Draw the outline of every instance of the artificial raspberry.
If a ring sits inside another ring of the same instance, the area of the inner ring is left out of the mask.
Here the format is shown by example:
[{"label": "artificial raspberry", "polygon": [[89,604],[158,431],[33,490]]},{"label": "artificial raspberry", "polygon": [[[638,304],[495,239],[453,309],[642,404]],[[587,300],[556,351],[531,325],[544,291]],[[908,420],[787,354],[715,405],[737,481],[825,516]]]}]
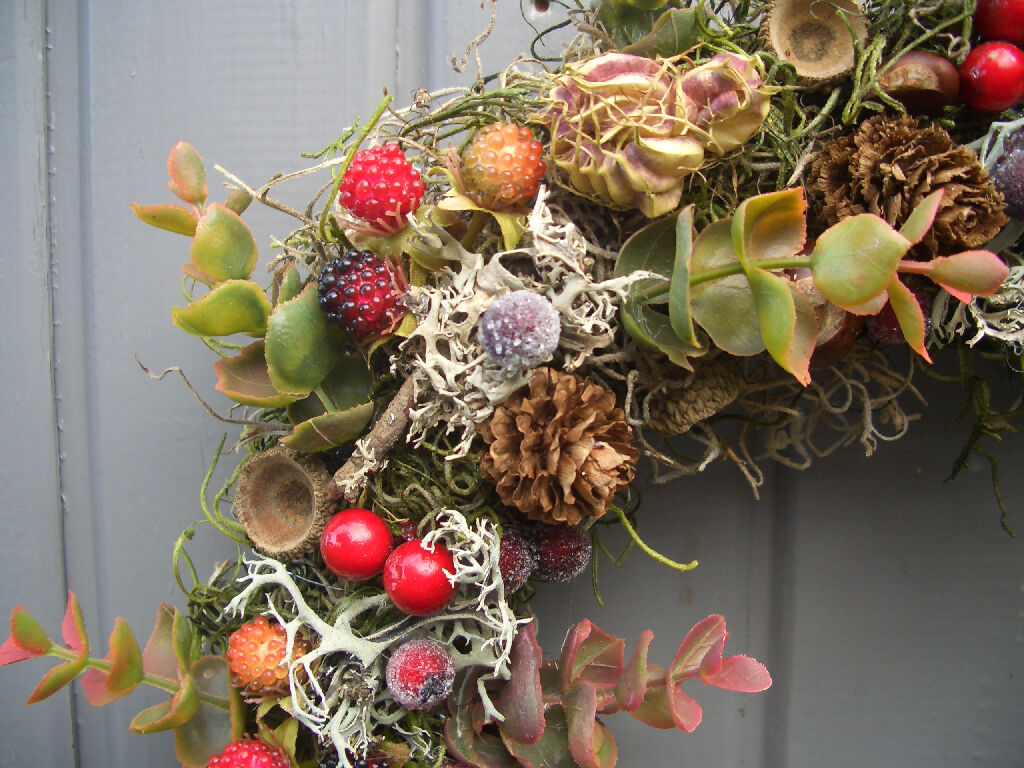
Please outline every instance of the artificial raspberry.
[{"label": "artificial raspberry", "polygon": [[409,641],[398,647],[388,660],[385,677],[387,688],[396,702],[408,710],[424,710],[432,708],[446,699],[452,691],[455,674],[453,659],[449,651],[436,641],[422,638]]},{"label": "artificial raspberry", "polygon": [[587,532],[577,526],[566,525],[543,526],[538,530],[534,540],[537,550],[537,567],[534,574],[539,578],[550,581],[569,582],[585,570],[591,559],[593,546],[591,539]]},{"label": "artificial raspberry", "polygon": [[348,211],[367,222],[374,234],[391,234],[404,227],[408,215],[416,210],[423,196],[425,188],[419,173],[406,158],[401,148],[395,144],[372,147],[356,152],[339,188],[339,202]]},{"label": "artificial raspberry", "polygon": [[534,196],[546,171],[546,164],[540,159],[543,147],[527,128],[513,124],[494,123],[479,130],[461,155],[461,175],[465,188],[463,192],[481,207],[494,210],[505,210],[519,206]]},{"label": "artificial raspberry", "polygon": [[362,344],[387,335],[400,324],[406,312],[403,302],[406,291],[405,275],[389,261],[378,259],[372,252],[348,250],[343,257],[333,259],[321,269],[318,286],[320,305],[325,310],[328,320],[341,324],[356,342]]},{"label": "artificial raspberry", "polygon": [[504,585],[505,594],[510,595],[522,588],[533,573],[537,565],[537,556],[534,546],[515,530],[506,530],[501,537],[499,545],[499,567]]},{"label": "artificial raspberry", "polygon": [[[287,636],[283,627],[275,622],[271,624],[264,615],[242,625],[239,629],[230,635],[226,655],[232,675],[232,681],[235,686],[257,695],[283,692],[287,688],[288,664],[286,658]],[[297,637],[293,645],[292,658],[297,658],[308,652],[308,645]]]},{"label": "artificial raspberry", "polygon": [[[901,344],[905,342],[905,337],[891,304],[887,302],[881,311],[875,315],[867,317],[865,321],[865,326],[868,336],[881,345]],[[930,333],[932,325],[931,311],[933,299],[931,295],[917,284],[907,284],[921,308],[925,324],[925,338]]]},{"label": "artificial raspberry", "polygon": [[210,758],[207,764],[207,768],[290,768],[291,764],[282,750],[270,746],[261,741],[248,738],[243,738],[230,744],[220,753]]},{"label": "artificial raspberry", "polygon": [[559,313],[546,297],[529,290],[516,290],[503,295],[494,301],[481,316],[478,327],[478,339],[489,359],[512,377],[550,360],[557,346],[561,332],[561,321]]}]

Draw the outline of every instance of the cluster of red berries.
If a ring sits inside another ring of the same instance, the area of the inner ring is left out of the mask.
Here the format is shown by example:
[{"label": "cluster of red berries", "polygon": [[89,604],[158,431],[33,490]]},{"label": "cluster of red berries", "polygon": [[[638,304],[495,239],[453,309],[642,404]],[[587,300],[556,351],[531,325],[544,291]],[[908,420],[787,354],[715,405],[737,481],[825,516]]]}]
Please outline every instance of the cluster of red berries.
[{"label": "cluster of red berries", "polygon": [[339,204],[367,224],[370,231],[375,234],[388,234],[396,232],[405,225],[408,215],[417,209],[425,191],[425,186],[418,172],[406,158],[401,148],[396,144],[372,147],[356,152],[339,187]]},{"label": "cluster of red berries", "polygon": [[207,763],[207,768],[291,768],[291,763],[281,750],[256,739],[245,738],[234,741],[227,746],[217,755],[211,757]]},{"label": "cluster of red berries", "polygon": [[318,284],[319,301],[329,320],[340,324],[356,342],[362,344],[391,333],[400,323],[406,312],[402,302],[406,292],[406,282],[403,273],[389,261],[378,259],[371,251],[348,250],[343,257],[333,259],[321,269]]}]

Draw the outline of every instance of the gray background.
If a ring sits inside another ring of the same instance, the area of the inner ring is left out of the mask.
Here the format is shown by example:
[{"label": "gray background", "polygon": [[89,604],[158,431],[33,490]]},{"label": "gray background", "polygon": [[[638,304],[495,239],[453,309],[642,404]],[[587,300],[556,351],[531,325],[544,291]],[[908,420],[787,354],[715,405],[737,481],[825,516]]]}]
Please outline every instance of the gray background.
[{"label": "gray background", "polygon": [[[127,203],[169,202],[164,165],[169,147],[183,137],[214,161],[258,184],[277,171],[302,167],[298,152],[320,148],[356,115],[369,115],[385,84],[403,104],[414,90],[458,82],[447,61],[486,24],[477,2],[196,0],[170,2],[1,0],[0,13],[0,227],[7,245],[0,261],[0,359],[6,432],[0,465],[2,614],[21,602],[56,635],[68,586],[78,592],[95,645],[102,646],[115,616],[124,616],[144,642],[158,601],[180,599],[170,573],[170,544],[199,513],[195,495],[223,427],[205,415],[178,381],[152,382],[135,365],[133,354],[154,369],[180,364],[219,408],[227,403],[213,392],[212,353],[170,325],[187,242],[136,222]],[[654,732],[623,716],[608,719],[626,766],[1024,766],[1024,544],[1003,534],[982,464],[953,483],[943,483],[968,426],[952,421],[962,403],[958,391],[929,389],[932,406],[907,437],[867,460],[853,447],[819,463],[811,474],[772,469],[757,503],[731,467],[717,465],[701,477],[647,490],[642,532],[671,557],[703,561],[690,576],[666,571],[636,552],[618,574],[603,566],[605,607],[597,607],[588,582],[544,588],[538,600],[542,643],[553,655],[569,623],[585,616],[631,641],[647,626],[656,631],[652,660],[667,664],[684,630],[710,612],[724,613],[732,633],[731,651],[761,658],[775,674],[776,686],[765,695],[745,696],[709,688],[693,692],[705,706],[705,723],[693,734]],[[1,671],[0,766],[173,766],[171,736],[132,736],[126,728],[133,713],[161,699],[147,690],[100,711],[88,706],[77,687],[30,709],[21,705],[50,662],[33,661]],[[530,40],[515,0],[501,0],[498,31],[484,49],[484,71],[494,71]],[[1009,437],[1000,448],[1005,489],[1018,529],[1024,530],[1021,438]],[[288,233],[284,217],[254,209],[247,216],[266,258],[270,237]],[[201,528],[191,550],[203,569],[232,552],[217,535]],[[290,202],[306,200],[299,186]]]}]

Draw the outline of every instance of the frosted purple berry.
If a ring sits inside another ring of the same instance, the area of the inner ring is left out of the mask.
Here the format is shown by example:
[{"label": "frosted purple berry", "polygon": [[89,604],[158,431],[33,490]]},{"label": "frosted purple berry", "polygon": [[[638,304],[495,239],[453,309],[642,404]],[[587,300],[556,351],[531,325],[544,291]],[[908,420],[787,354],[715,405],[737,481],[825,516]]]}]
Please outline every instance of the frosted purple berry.
[{"label": "frosted purple berry", "polygon": [[1024,220],[1024,145],[1018,145],[998,160],[992,172],[992,180],[997,190],[1003,194],[1006,205],[1006,214],[1013,219]]},{"label": "frosted purple berry", "polygon": [[591,559],[593,546],[589,534],[577,526],[567,525],[541,526],[534,539],[537,550],[537,564],[535,575],[539,578],[550,581],[569,582],[585,570]]},{"label": "frosted purple berry", "polygon": [[448,650],[437,641],[421,638],[408,641],[397,648],[387,662],[385,678],[387,687],[396,703],[409,710],[424,710],[432,708],[446,699],[452,691],[455,674],[453,660]]},{"label": "frosted purple berry", "polygon": [[546,297],[528,290],[516,290],[497,298],[479,319],[478,332],[480,343],[490,360],[510,375],[516,375],[550,360],[557,346],[561,331],[560,315]]},{"label": "frosted purple berry", "polygon": [[523,587],[536,568],[537,562],[537,556],[534,546],[514,530],[506,530],[500,539],[499,550],[499,566],[506,595],[511,595]]}]

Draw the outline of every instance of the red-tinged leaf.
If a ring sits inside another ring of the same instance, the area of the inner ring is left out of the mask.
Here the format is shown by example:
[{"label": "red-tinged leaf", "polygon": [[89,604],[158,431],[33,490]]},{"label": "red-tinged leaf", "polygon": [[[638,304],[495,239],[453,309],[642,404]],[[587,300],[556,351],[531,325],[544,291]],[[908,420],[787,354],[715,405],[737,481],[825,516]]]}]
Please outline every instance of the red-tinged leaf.
[{"label": "red-tinged leaf", "polygon": [[669,294],[669,316],[673,331],[682,343],[693,348],[699,347],[699,342],[694,331],[690,305],[689,285],[690,275],[690,261],[693,250],[693,205],[683,208],[676,218],[675,233],[675,254]]},{"label": "red-tinged leaf", "polygon": [[754,659],[741,655],[735,655],[724,659],[718,672],[713,675],[701,676],[704,683],[728,690],[746,693],[754,693],[763,691],[770,687],[772,683],[771,677],[766,667]]},{"label": "red-tinged leaf", "polygon": [[143,679],[142,657],[133,633],[128,624],[121,618],[117,616],[109,640],[110,650],[106,658],[110,665],[109,672],[94,668],[88,670],[81,680],[88,702],[94,706],[103,706],[119,699],[133,691]]},{"label": "red-tinged leaf", "polygon": [[723,642],[727,637],[725,618],[719,615],[711,615],[692,627],[683,640],[669,669],[669,678],[674,681],[682,681],[693,677],[698,673],[708,654],[716,650],[720,654]]},{"label": "red-tinged leaf", "polygon": [[168,158],[167,167],[171,180],[168,184],[169,188],[182,200],[191,204],[200,205],[207,199],[207,189],[205,171],[202,160],[194,148],[184,141],[180,141],[172,149]]},{"label": "red-tinged leaf", "polygon": [[563,708],[567,725],[568,745],[573,757],[580,768],[600,768],[595,751],[595,720],[597,713],[597,700],[595,687],[584,680],[576,680],[563,695]]},{"label": "red-tinged leaf", "polygon": [[62,626],[62,636],[70,649],[78,653],[80,658],[84,659],[89,654],[89,643],[85,628],[84,621],[77,599],[73,592],[69,589],[67,606]]},{"label": "red-tinged leaf", "polygon": [[630,661],[626,667],[615,688],[615,696],[622,708],[627,711],[633,711],[641,705],[645,697],[647,686],[647,662],[648,650],[653,638],[653,632],[648,629],[640,635]]},{"label": "red-tinged leaf", "polygon": [[921,241],[931,227],[942,200],[944,190],[940,188],[921,201],[914,209],[899,230],[899,233],[914,246]]},{"label": "red-tinged leaf", "polygon": [[0,666],[18,662],[43,655],[50,649],[52,643],[41,626],[29,612],[21,606],[16,606],[12,611],[10,619],[11,635],[0,648]]},{"label": "red-tinged leaf", "polygon": [[230,707],[226,709],[212,705],[201,699],[194,715],[183,724],[175,728],[175,753],[179,761],[187,768],[205,768],[209,759],[234,740],[236,729],[235,707],[231,702],[232,697],[238,698],[238,691],[231,686],[227,661],[223,656],[203,656],[194,662],[190,671],[198,693],[223,700]]},{"label": "red-tinged leaf", "polygon": [[632,717],[652,727],[664,730],[674,729],[676,725],[667,697],[664,670],[661,679],[648,680],[644,700],[639,707],[629,712]]},{"label": "red-tinged leaf", "polygon": [[510,678],[502,690],[496,702],[499,710],[505,718],[502,726],[509,736],[517,741],[528,744],[537,743],[544,731],[544,710],[540,674],[540,666],[542,662],[542,651],[536,639],[534,623],[530,622],[520,627],[512,644],[510,666]]},{"label": "red-tinged leaf", "polygon": [[596,721],[594,732],[594,752],[598,768],[613,768],[617,762],[617,744],[609,731],[598,721]]},{"label": "red-tinged leaf", "polygon": [[339,411],[331,412],[315,417],[296,425],[292,432],[280,440],[281,444],[299,452],[314,452],[321,451],[350,442],[360,436],[373,415],[374,404],[369,402]]},{"label": "red-tinged leaf", "polygon": [[613,688],[622,674],[624,661],[624,641],[610,635],[594,625],[588,620],[584,619],[568,632],[562,648],[559,664],[563,691],[567,689],[576,679],[581,677],[599,688]]},{"label": "red-tinged leaf", "polygon": [[275,306],[288,301],[298,295],[302,287],[301,276],[293,263],[287,263],[277,268],[272,276],[271,293],[272,302]]},{"label": "red-tinged leaf", "polygon": [[448,701],[448,706],[451,716],[445,721],[445,740],[449,752],[467,765],[485,768],[519,768],[518,764],[508,752],[501,740],[489,734],[481,734],[475,722],[472,704],[476,695],[476,685],[481,673],[480,668],[466,670],[458,675],[453,692]]},{"label": "red-tinged leaf", "polygon": [[173,307],[171,312],[173,325],[188,333],[199,336],[227,336],[239,333],[255,336],[261,336],[266,333],[268,320],[272,307],[263,290],[254,282],[246,280],[228,280],[218,284],[210,292],[182,307]]},{"label": "red-tinged leaf", "polygon": [[199,657],[200,653],[199,645],[189,618],[178,611],[175,611],[172,622],[172,645],[175,656],[180,665],[182,670],[188,670]]},{"label": "red-tinged leaf", "polygon": [[294,402],[295,397],[278,392],[271,383],[264,352],[264,343],[262,340],[246,346],[236,357],[223,358],[214,363],[214,369],[218,378],[215,388],[237,403],[263,408],[279,408]]},{"label": "red-tinged leaf", "polygon": [[172,633],[173,622],[178,612],[175,607],[167,603],[161,603],[157,610],[154,627],[143,651],[143,669],[145,673],[171,680],[177,679],[179,675],[179,663],[175,655],[174,645]]},{"label": "red-tinged leaf", "polygon": [[768,352],[777,363],[805,386],[810,383],[809,362],[815,346],[817,331],[815,316],[809,301],[797,291],[790,280],[764,270],[752,268],[746,273],[757,308],[760,332]]},{"label": "red-tinged leaf", "polygon": [[83,656],[77,659],[63,663],[52,669],[47,673],[28,699],[26,703],[30,705],[46,699],[71,682],[84,670],[87,658]]},{"label": "red-tinged leaf", "polygon": [[569,749],[568,740],[568,728],[562,708],[555,705],[546,712],[546,725],[544,735],[536,744],[526,745],[506,739],[505,746],[523,768],[578,768]]},{"label": "red-tinged leaf", "polygon": [[168,204],[144,206],[132,203],[131,207],[137,217],[142,221],[155,227],[191,237],[195,235],[198,220],[192,211],[181,206]]},{"label": "red-tinged leaf", "polygon": [[1007,265],[1001,261],[997,255],[988,251],[980,250],[964,252],[950,256],[938,257],[927,263],[929,270],[926,274],[948,292],[965,303],[970,302],[974,296],[988,296],[997,291],[1009,272]]},{"label": "red-tinged leaf", "polygon": [[219,282],[217,278],[202,271],[195,265],[190,262],[181,265],[182,272],[189,278],[198,282],[212,287]]},{"label": "red-tinged leaf", "polygon": [[668,704],[676,727],[688,733],[693,731],[700,724],[702,717],[702,709],[698,703],[683,690],[681,684],[677,684],[667,689],[668,694]]},{"label": "red-tinged leaf", "polygon": [[900,281],[898,276],[894,276],[888,288],[889,303],[893,310],[905,339],[910,347],[926,361],[931,362],[931,358],[924,346],[926,333],[925,319],[921,308],[913,292]]},{"label": "red-tinged leaf", "polygon": [[225,207],[240,215],[248,208],[253,198],[249,193],[242,190],[232,190],[229,194],[224,203]]},{"label": "red-tinged leaf", "polygon": [[169,730],[183,725],[195,715],[200,703],[195,683],[191,675],[186,674],[182,679],[180,688],[171,699],[158,705],[145,709],[133,718],[129,727],[132,732],[142,734],[150,734]]},{"label": "red-tinged leaf", "polygon": [[722,667],[724,646],[728,638],[726,633],[715,643],[704,657],[699,670],[699,676],[713,675],[717,674]]},{"label": "red-tinged leaf", "polygon": [[247,279],[252,275],[258,256],[256,241],[250,229],[234,211],[216,203],[210,205],[198,223],[190,252],[191,261],[199,270],[220,280]]},{"label": "red-tinged leaf", "polygon": [[731,232],[733,245],[738,259],[745,268],[756,267],[758,261],[784,259],[795,255],[802,249],[806,239],[806,201],[802,187],[758,195],[741,203],[732,219]]}]

